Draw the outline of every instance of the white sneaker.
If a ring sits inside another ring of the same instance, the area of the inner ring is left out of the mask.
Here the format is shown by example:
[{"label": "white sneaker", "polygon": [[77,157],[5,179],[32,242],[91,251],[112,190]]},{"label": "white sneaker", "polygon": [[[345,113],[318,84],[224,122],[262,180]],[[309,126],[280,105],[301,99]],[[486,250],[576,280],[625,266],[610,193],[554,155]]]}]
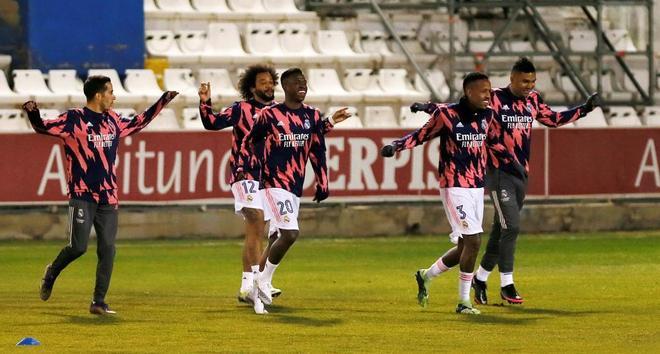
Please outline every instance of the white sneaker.
[{"label": "white sneaker", "polygon": [[268,311],[266,310],[264,305],[262,301],[257,297],[255,301],[254,300],[254,304],[253,308],[256,314],[261,314],[259,315],[268,314]]},{"label": "white sneaker", "polygon": [[259,282],[257,285],[258,293],[258,297],[263,303],[267,305],[271,305],[272,303],[272,286],[270,282]]}]

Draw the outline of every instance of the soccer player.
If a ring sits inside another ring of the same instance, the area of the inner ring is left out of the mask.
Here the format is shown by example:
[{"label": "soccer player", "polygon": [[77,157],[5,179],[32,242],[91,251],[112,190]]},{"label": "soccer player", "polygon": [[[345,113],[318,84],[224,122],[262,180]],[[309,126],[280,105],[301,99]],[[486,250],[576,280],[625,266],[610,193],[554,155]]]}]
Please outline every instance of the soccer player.
[{"label": "soccer player", "polygon": [[[320,202],[328,197],[327,172],[324,135],[328,126],[347,119],[350,115],[345,108],[339,110],[325,123],[319,110],[303,103],[307,92],[307,82],[301,70],[297,68],[291,68],[282,73],[281,82],[285,95],[285,101],[263,109],[255,122],[249,134],[245,137],[241,151],[241,163],[238,171],[250,171],[254,166],[261,165],[262,169],[261,180],[265,189],[265,202],[264,215],[278,231],[279,236],[270,248],[264,269],[258,281],[258,295],[265,304],[270,305],[272,301],[271,290],[274,271],[299,235],[298,220],[299,207],[307,161],[310,160],[316,176],[316,189],[314,201]],[[262,159],[251,153],[260,143],[264,146]]]},{"label": "soccer player", "polygon": [[[253,168],[243,170],[239,179],[236,172],[236,163],[243,139],[252,128],[255,118],[263,108],[272,104],[274,100],[274,88],[277,82],[277,73],[271,66],[263,65],[249,66],[241,76],[238,83],[238,87],[243,100],[235,102],[220,113],[215,114],[212,108],[210,83],[201,83],[199,91],[200,103],[199,107],[201,119],[205,130],[221,130],[228,127],[232,127],[232,147],[230,159],[230,164],[232,172],[230,180],[231,188],[235,202],[235,212],[243,216],[245,224],[245,237],[242,256],[243,270],[241,285],[238,297],[239,301],[252,303],[256,313],[263,313],[263,305],[256,295],[255,282],[260,270],[261,240],[265,226],[263,207],[263,192],[260,188],[260,170],[258,165]],[[275,298],[282,292],[278,289],[273,289]],[[260,146],[254,149],[261,150]],[[254,154],[259,155],[255,150]]]},{"label": "soccer player", "polygon": [[[459,301],[455,312],[462,314],[480,314],[479,310],[472,307],[470,300],[470,286],[477,256],[480,246],[480,235],[483,231],[482,227],[484,186],[484,178],[487,156],[487,144],[493,143],[492,129],[495,122],[494,113],[489,107],[491,85],[488,76],[482,73],[474,72],[467,75],[463,82],[464,96],[455,104],[414,103],[411,107],[411,112],[424,111],[432,115],[429,121],[419,129],[383,147],[380,155],[390,158],[396,152],[406,149],[411,149],[439,136],[440,138],[439,186],[444,209],[452,230],[450,237],[457,245],[449,250],[427,269],[419,269],[415,275],[418,286],[418,303],[425,308],[428,302],[430,280],[458,264],[460,269],[459,284]],[[492,149],[503,154],[502,159],[506,160],[507,153],[500,143]]]},{"label": "soccer player", "polygon": [[55,281],[65,267],[86,252],[91,229],[93,225],[97,234],[97,252],[98,260],[93,300],[89,309],[90,313],[99,315],[114,314],[105,301],[105,297],[108,290],[113,267],[118,219],[118,191],[116,173],[116,161],[120,138],[137,133],[147,126],[154,118],[178,93],[174,91],[165,91],[158,101],[143,113],[130,119],[120,117],[112,108],[115,98],[110,78],[103,76],[91,76],[85,81],[83,90],[87,100],[86,107],[68,110],[55,119],[42,121],[36,101],[28,101],[23,106],[33,128],[37,133],[58,137],[63,140],[67,164],[68,195],[69,199],[68,230],[69,243],[60,252],[53,262],[47,266],[40,287],[40,298],[45,301],[49,299]]},{"label": "soccer player", "polygon": [[522,304],[523,299],[515,288],[513,277],[515,248],[519,230],[520,211],[523,205],[528,180],[532,125],[534,119],[547,127],[559,127],[583,117],[600,104],[601,100],[599,94],[592,94],[583,105],[560,112],[554,112],[543,101],[538,92],[534,90],[536,79],[535,67],[528,58],[520,58],[512,67],[509,86],[492,90],[492,107],[495,112],[500,129],[497,133],[497,140],[504,145],[513,159],[512,163],[507,163],[492,155],[489,158],[486,184],[495,207],[494,222],[486,248],[472,285],[475,291],[475,302],[479,304],[487,304],[486,282],[491,271],[498,265],[500,274],[501,298],[511,304]]}]

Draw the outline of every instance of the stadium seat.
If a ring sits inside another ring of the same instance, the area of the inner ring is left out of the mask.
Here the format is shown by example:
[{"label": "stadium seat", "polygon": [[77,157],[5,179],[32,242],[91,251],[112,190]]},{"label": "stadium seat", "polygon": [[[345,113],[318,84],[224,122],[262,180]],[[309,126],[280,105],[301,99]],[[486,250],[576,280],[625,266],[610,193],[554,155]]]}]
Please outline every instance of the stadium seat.
[{"label": "stadium seat", "polygon": [[200,14],[204,14],[211,15],[217,18],[225,20],[229,20],[246,21],[248,18],[247,14],[243,14],[236,12],[234,12],[229,8],[224,0],[191,0],[191,4]]},{"label": "stadium seat", "polygon": [[[494,33],[491,31],[470,31],[468,34],[468,51],[472,53],[485,53],[489,50],[492,45],[494,41]],[[495,47],[494,52],[498,52],[499,48]]]},{"label": "stadium seat", "polygon": [[14,86],[16,92],[28,95],[39,103],[44,104],[59,105],[61,106],[66,104],[69,100],[69,96],[65,94],[58,94],[51,91],[47,86],[43,76],[40,70],[32,69],[27,70],[13,70]]},{"label": "stadium seat", "polygon": [[389,48],[386,41],[387,36],[383,31],[377,30],[368,31],[364,30],[358,33],[355,40],[354,47],[358,53],[370,54],[375,61],[382,60],[385,65],[391,66],[404,64],[407,60],[404,55],[398,54],[395,55]]},{"label": "stadium seat", "polygon": [[555,81],[553,78],[553,73],[547,70],[538,70],[536,73],[536,79],[537,77],[535,88],[541,95],[545,101],[564,101],[565,97],[561,91],[554,85]]},{"label": "stadium seat", "polygon": [[[403,45],[417,63],[422,66],[428,66],[432,62],[437,59],[437,55],[429,53],[423,48],[421,43],[418,39],[416,32],[409,31],[407,32],[403,32],[397,33]],[[395,55],[404,55],[403,49],[399,45],[398,43],[392,40],[390,43],[390,48]]]},{"label": "stadium seat", "polygon": [[175,113],[173,109],[169,108],[164,108],[149,124],[144,130],[152,132],[157,131],[176,131],[181,129],[180,125],[178,121]]},{"label": "stadium seat", "polygon": [[55,93],[67,95],[70,103],[76,105],[84,104],[86,101],[83,90],[83,82],[76,75],[76,70],[70,69],[72,70],[50,70],[48,74],[49,79],[48,84],[49,88]]},{"label": "stadium seat", "polygon": [[4,133],[11,132],[29,132],[31,129],[27,120],[23,115],[22,110],[16,109],[0,109],[0,132]]},{"label": "stadium seat", "polygon": [[88,76],[101,75],[109,77],[111,81],[113,88],[114,94],[116,98],[116,105],[121,106],[132,106],[145,103],[147,97],[142,93],[133,93],[126,91],[122,85],[121,81],[117,72],[115,69],[88,69]]},{"label": "stadium seat", "polygon": [[[427,78],[433,86],[436,92],[440,96],[437,98],[441,101],[444,101],[448,99],[450,95],[450,89],[447,83],[444,73],[441,70],[434,69],[424,72]],[[426,86],[420,75],[416,74],[414,82],[415,87],[418,91],[423,92],[427,92],[430,96],[430,90]]]},{"label": "stadium seat", "polygon": [[211,86],[211,94],[213,95],[212,100],[229,101],[240,100],[240,95],[235,86],[230,79],[230,75],[227,69],[200,69],[198,77],[200,82],[210,82]]},{"label": "stadium seat", "polygon": [[30,94],[19,94],[11,90],[10,88],[4,71],[0,70],[0,105],[4,106],[21,105],[30,99]]},{"label": "stadium seat", "polygon": [[575,126],[579,128],[604,128],[608,126],[608,125],[603,112],[601,108],[597,106],[597,108],[590,112],[584,117],[575,121]]},{"label": "stadium seat", "polygon": [[197,107],[195,108],[189,107],[183,109],[182,113],[183,119],[183,128],[187,130],[203,130],[205,129],[201,121],[199,113],[199,108]]},{"label": "stadium seat", "polygon": [[508,86],[510,82],[510,72],[490,72],[488,74],[491,84],[492,88],[503,88]]},{"label": "stadium seat", "polygon": [[190,57],[192,63],[200,62],[200,57],[203,53],[206,47],[206,32],[198,30],[180,30],[175,33],[174,37],[178,45],[181,52],[184,56],[187,55]]},{"label": "stadium seat", "polygon": [[393,110],[390,106],[367,106],[365,109],[365,117],[364,122],[366,128],[398,128],[397,119]]},{"label": "stadium seat", "polygon": [[524,39],[522,40],[512,40],[505,42],[505,46],[508,51],[513,52],[530,52],[534,51],[534,49],[532,43],[528,40]]},{"label": "stadium seat", "polygon": [[60,110],[52,109],[40,109],[40,116],[42,120],[49,120],[58,118],[63,112],[58,111]]},{"label": "stadium seat", "polygon": [[430,98],[428,94],[415,90],[408,81],[407,76],[407,71],[404,69],[381,69],[379,72],[379,84],[384,92],[393,95],[398,96],[398,100],[405,102],[422,101],[426,101]]},{"label": "stadium seat", "polygon": [[641,122],[635,111],[632,107],[628,106],[610,106],[609,109],[608,119],[609,121],[609,126],[614,127],[634,127],[641,126]]},{"label": "stadium seat", "polygon": [[644,125],[651,127],[660,127],[660,106],[646,106],[642,112],[641,119]]},{"label": "stadium seat", "polygon": [[[334,129],[359,129],[364,128],[358,112],[357,108],[353,106],[348,106],[347,110],[351,115],[351,117],[344,121],[335,125]],[[332,106],[327,109],[327,116],[331,116],[333,114],[338,110],[347,106]]]},{"label": "stadium seat", "polygon": [[[601,75],[601,88],[602,86],[601,94],[604,98],[614,100],[631,100],[633,96],[633,92],[620,91],[619,86],[615,85],[614,74],[611,70],[604,70]],[[596,90],[597,88],[597,82],[598,76],[595,70],[590,77],[590,82],[593,89]]]},{"label": "stadium seat", "polygon": [[198,63],[201,57],[197,54],[190,54],[182,52],[176,42],[175,35],[172,31],[166,30],[145,30],[145,44],[147,52],[150,56],[167,58],[170,63]]},{"label": "stadium seat", "polygon": [[274,62],[281,62],[285,58],[279,45],[278,31],[276,25],[273,23],[257,22],[252,22],[247,24],[244,37],[245,41],[245,47],[246,51],[254,56],[260,56]]},{"label": "stadium seat", "polygon": [[207,32],[207,46],[205,51],[200,58],[202,63],[206,65],[230,64],[251,65],[261,62],[262,58],[256,56],[248,55],[243,48],[238,26],[233,23],[215,22],[209,24]]},{"label": "stadium seat", "polygon": [[604,30],[607,37],[613,45],[616,51],[632,52],[636,52],[637,50],[629,34],[627,29],[614,29],[610,30]]},{"label": "stadium seat", "polygon": [[385,93],[378,83],[378,76],[370,69],[346,69],[344,72],[344,78],[343,83],[347,90],[356,94],[362,95],[363,102],[364,101],[372,103],[379,102],[388,102],[395,99],[397,97]]},{"label": "stadium seat", "polygon": [[156,0],[159,9],[161,14],[166,15],[171,17],[174,16],[187,17],[187,15],[191,15],[198,12],[192,8],[189,0]]},{"label": "stadium seat", "polygon": [[174,99],[176,100],[180,98],[188,105],[198,104],[199,100],[198,91],[198,87],[196,83],[191,69],[181,69],[169,68],[164,70],[164,76],[163,83],[166,90],[171,91],[178,91],[180,96]]},{"label": "stadium seat", "polygon": [[328,101],[343,105],[347,105],[358,102],[362,99],[362,95],[359,93],[349,92],[345,90],[341,84],[335,69],[315,69],[313,68],[308,70],[307,79],[310,92],[307,93],[311,101],[320,102],[324,102]]},{"label": "stadium seat", "polygon": [[234,13],[240,13],[248,15],[250,19],[255,20],[263,21],[264,20],[277,21],[286,20],[286,14],[281,12],[276,12],[268,11],[263,7],[262,0],[227,0],[227,3]]},{"label": "stadium seat", "polygon": [[326,56],[332,57],[335,62],[339,64],[344,64],[348,63],[357,64],[355,63],[367,64],[372,59],[371,55],[363,53],[355,53],[350,47],[346,35],[343,31],[336,31],[318,30],[314,38],[316,46],[320,53]]},{"label": "stadium seat", "polygon": [[125,73],[126,75],[124,82],[125,88],[129,93],[137,95],[145,95],[147,100],[149,103],[153,102],[163,94],[163,91],[158,84],[156,77],[153,71],[149,69],[127,69]]},{"label": "stadium seat", "polygon": [[288,57],[298,58],[302,63],[311,64],[328,64],[332,62],[333,58],[325,55],[321,55],[314,50],[312,46],[311,37],[308,28],[305,24],[296,22],[285,22],[280,24],[278,28],[279,36],[279,41],[282,53]]},{"label": "stadium seat", "polygon": [[574,30],[570,31],[569,38],[569,47],[572,51],[577,52],[592,52],[596,50],[597,40],[595,32],[591,30]]},{"label": "stadium seat", "polygon": [[311,11],[303,11],[299,10],[295,4],[294,0],[261,0],[266,13],[281,14],[289,21],[295,21],[314,20],[316,17],[316,13]]},{"label": "stadium seat", "polygon": [[[649,74],[648,70],[640,69],[632,69],[631,71],[633,75],[643,90],[644,92],[648,93],[649,87]],[[634,96],[638,97],[639,93],[635,87],[631,79],[626,75],[624,75],[624,89],[629,92],[633,93]]]},{"label": "stadium seat", "polygon": [[155,0],[144,0],[144,7],[143,7],[145,15],[146,16],[159,13],[161,11],[160,10],[156,5],[154,1]]},{"label": "stadium seat", "polygon": [[401,106],[400,111],[400,126],[404,128],[412,128],[417,129],[421,127],[430,119],[430,115],[424,112],[418,112],[414,113],[410,111],[410,106]]}]

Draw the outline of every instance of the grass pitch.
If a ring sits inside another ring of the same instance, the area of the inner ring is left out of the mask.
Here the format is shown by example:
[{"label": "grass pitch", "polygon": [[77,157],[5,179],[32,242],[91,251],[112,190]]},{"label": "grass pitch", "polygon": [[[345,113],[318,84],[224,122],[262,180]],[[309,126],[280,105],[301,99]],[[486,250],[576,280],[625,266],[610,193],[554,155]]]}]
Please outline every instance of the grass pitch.
[{"label": "grass pitch", "polygon": [[[236,301],[240,278],[240,241],[120,241],[108,301],[119,314],[113,317],[98,317],[87,313],[93,287],[96,258],[94,246],[60,275],[49,302],[39,301],[38,286],[45,264],[51,261],[65,242],[0,242],[0,352],[39,351],[54,352],[200,352],[460,352],[656,352],[660,346],[660,231],[650,232],[546,235],[542,236],[521,235],[517,253],[516,284],[527,301],[523,306],[480,306],[482,316],[457,315],[453,312],[456,304],[458,275],[455,269],[438,277],[432,282],[429,307],[422,309],[416,303],[416,285],[413,274],[418,267],[427,267],[450,246],[445,236],[374,239],[299,239],[275,274],[274,285],[285,291],[265,316],[254,315],[251,308]],[[498,303],[499,276],[494,272],[489,281],[491,302]],[[42,344],[31,349],[14,347],[21,337],[36,337]]]}]

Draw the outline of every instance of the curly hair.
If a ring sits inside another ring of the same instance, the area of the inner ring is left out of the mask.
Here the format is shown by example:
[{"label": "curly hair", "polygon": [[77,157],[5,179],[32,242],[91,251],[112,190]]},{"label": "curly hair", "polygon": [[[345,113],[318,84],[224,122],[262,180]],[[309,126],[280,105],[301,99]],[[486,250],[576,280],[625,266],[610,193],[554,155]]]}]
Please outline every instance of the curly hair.
[{"label": "curly hair", "polygon": [[248,67],[244,73],[240,75],[238,86],[239,91],[243,99],[247,100],[253,98],[253,94],[250,89],[256,86],[256,79],[258,74],[266,72],[270,74],[273,80],[275,86],[277,85],[278,75],[274,68],[269,65],[258,64]]}]

